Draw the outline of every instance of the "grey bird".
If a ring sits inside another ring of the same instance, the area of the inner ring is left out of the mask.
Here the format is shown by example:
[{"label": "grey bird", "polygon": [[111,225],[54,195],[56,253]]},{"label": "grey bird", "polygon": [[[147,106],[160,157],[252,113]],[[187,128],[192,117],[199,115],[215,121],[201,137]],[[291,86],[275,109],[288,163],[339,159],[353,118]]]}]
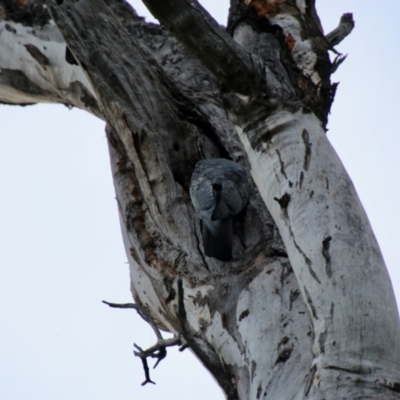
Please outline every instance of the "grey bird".
[{"label": "grey bird", "polygon": [[196,165],[191,179],[190,188],[190,196],[198,218],[203,222],[203,242],[205,254],[210,257],[213,257],[222,261],[229,261],[232,259],[233,223],[233,216],[237,215],[244,207],[248,200],[248,183],[246,171],[243,167],[232,161],[221,158],[200,160]]}]

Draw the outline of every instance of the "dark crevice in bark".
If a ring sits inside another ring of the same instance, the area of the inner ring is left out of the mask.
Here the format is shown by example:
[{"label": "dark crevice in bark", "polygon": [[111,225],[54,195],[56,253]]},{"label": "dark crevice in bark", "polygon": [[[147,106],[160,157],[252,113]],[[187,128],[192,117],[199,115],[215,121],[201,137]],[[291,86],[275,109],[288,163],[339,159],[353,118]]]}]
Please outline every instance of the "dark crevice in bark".
[{"label": "dark crevice in bark", "polygon": [[290,200],[290,195],[287,193],[286,193],[280,198],[276,198],[275,196],[274,200],[280,205],[281,209],[285,211],[285,216],[287,216],[287,214],[286,210],[289,204]]},{"label": "dark crevice in bark", "polygon": [[249,314],[249,310],[246,310],[244,311],[240,314],[238,319],[239,321],[239,322],[243,319],[247,317]]},{"label": "dark crevice in bark", "polygon": [[44,67],[49,65],[49,60],[36,46],[29,44],[28,44],[24,46],[29,53],[40,65]]},{"label": "dark crevice in bark", "polygon": [[13,28],[8,24],[5,24],[5,29],[8,31],[14,33],[12,34],[16,34],[17,32],[17,30]]},{"label": "dark crevice in bark", "polygon": [[254,93],[264,86],[264,77],[262,73],[261,65],[258,60],[235,43],[199,3],[195,0],[165,0],[161,3],[155,0],[143,0],[152,14],[180,40],[225,86],[243,94],[250,94]]},{"label": "dark crevice in bark", "polygon": [[312,315],[314,319],[318,319],[317,312],[316,314],[316,309],[313,303],[309,292],[305,286],[304,288],[304,292],[306,296],[306,300],[308,304],[310,309],[311,309]]},{"label": "dark crevice in bark", "polygon": [[175,300],[176,296],[176,291],[173,286],[174,282],[174,279],[171,277],[166,276],[163,281],[166,289],[169,294],[165,301],[166,301],[167,304],[172,301]]},{"label": "dark crevice in bark", "polygon": [[310,371],[307,380],[304,390],[304,396],[307,397],[312,386],[317,367],[314,365],[310,368]]},{"label": "dark crevice in bark", "polygon": [[321,284],[321,282],[317,275],[312,267],[312,265],[311,261],[297,243],[293,233],[292,229],[289,224],[289,230],[291,235],[293,239],[293,242],[296,248],[303,257],[310,273],[314,280],[320,284]]},{"label": "dark crevice in bark", "polygon": [[[286,180],[287,178],[287,177],[284,166],[284,163],[281,157],[280,151],[277,149],[276,148],[276,153],[278,157],[280,165],[280,170],[281,174],[285,177]],[[285,206],[284,208],[286,208]]]},{"label": "dark crevice in bark", "polygon": [[260,399],[261,394],[262,390],[262,388],[261,383],[257,389],[257,391],[256,398],[259,399]]},{"label": "dark crevice in bark", "polygon": [[400,382],[391,382],[389,383],[381,384],[381,386],[392,391],[396,393],[400,393]]},{"label": "dark crevice in bark", "polygon": [[304,159],[303,166],[304,170],[308,170],[311,159],[311,147],[309,138],[309,134],[307,130],[305,128],[302,133],[302,137],[305,148]]},{"label": "dark crevice in bark", "polygon": [[289,348],[282,351],[279,355],[275,363],[275,364],[287,362],[286,361],[289,359],[292,352],[292,349]]},{"label": "dark crevice in bark", "polygon": [[218,133],[206,117],[206,116],[199,114],[202,112],[193,108],[188,111],[188,107],[183,107],[182,115],[186,115],[187,121],[191,123],[197,127],[201,133],[203,137],[207,137],[215,146],[218,150],[220,159],[221,158],[231,159],[229,153],[224,146]]},{"label": "dark crevice in bark", "polygon": [[79,65],[79,64],[72,53],[70,49],[66,45],[65,58],[65,59],[69,64],[74,65]]},{"label": "dark crevice in bark", "polygon": [[353,369],[345,368],[338,366],[329,365],[325,368],[332,370],[342,371],[354,374],[361,374],[363,373],[363,369],[361,367],[359,368]]},{"label": "dark crevice in bark", "polygon": [[303,182],[304,178],[304,172],[302,171],[300,172],[299,183],[299,189],[303,188],[302,187]]},{"label": "dark crevice in bark", "polygon": [[329,317],[331,320],[334,316],[334,304],[332,301],[329,315]]},{"label": "dark crevice in bark", "polygon": [[326,182],[326,188],[329,192],[329,180],[326,176],[325,180]]},{"label": "dark crevice in bark", "polygon": [[6,0],[0,0],[0,9],[2,9],[2,19],[6,20],[10,20],[15,22],[20,23],[26,26],[35,26],[42,27],[50,21],[51,17],[47,9],[45,0],[26,1]]},{"label": "dark crevice in bark", "polygon": [[280,278],[281,287],[283,287],[287,282],[285,282],[290,275],[293,274],[293,269],[289,262],[284,262],[286,263],[282,263],[282,266]]},{"label": "dark crevice in bark", "polygon": [[292,303],[293,305],[294,301],[296,301],[300,294],[300,290],[296,289],[297,290],[291,290],[290,293],[290,311],[292,308]]},{"label": "dark crevice in bark", "polygon": [[210,268],[208,264],[204,254],[200,246],[201,241],[202,242],[197,233],[197,231],[198,230],[194,229],[194,234],[196,238],[197,246],[198,253],[199,253],[203,262],[204,267],[208,270],[206,271],[210,271]]},{"label": "dark crevice in bark", "polygon": [[318,340],[319,345],[320,349],[320,352],[323,354],[325,351],[325,344],[327,336],[327,330],[326,330],[320,334]]},{"label": "dark crevice in bark", "polygon": [[332,277],[332,273],[331,260],[329,249],[330,247],[330,243],[333,237],[329,236],[322,241],[322,254],[325,260],[326,265],[325,267],[327,275],[331,278]]}]

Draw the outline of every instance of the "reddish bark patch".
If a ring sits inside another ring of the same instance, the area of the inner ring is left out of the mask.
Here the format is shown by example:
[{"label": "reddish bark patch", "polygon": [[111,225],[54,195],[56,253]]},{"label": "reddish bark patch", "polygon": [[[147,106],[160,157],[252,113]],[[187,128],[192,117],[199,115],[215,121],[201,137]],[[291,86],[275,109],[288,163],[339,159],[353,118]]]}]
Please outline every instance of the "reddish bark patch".
[{"label": "reddish bark patch", "polygon": [[308,81],[307,77],[306,77],[303,75],[301,75],[298,80],[299,87],[304,90],[307,89],[308,85]]},{"label": "reddish bark patch", "polygon": [[2,0],[0,10],[0,20],[9,20],[21,23],[27,26],[36,26],[41,27],[48,23],[51,18],[46,5],[45,0],[37,0],[33,1],[27,0]]},{"label": "reddish bark patch", "polygon": [[259,16],[269,17],[273,17],[279,13],[280,9],[280,4],[284,2],[286,0],[251,0],[248,2],[248,6],[251,7],[255,8]]},{"label": "reddish bark patch", "polygon": [[285,37],[285,41],[287,44],[290,52],[292,52],[292,51],[294,47],[296,42],[292,35],[290,33]]},{"label": "reddish bark patch", "polygon": [[27,6],[29,4],[29,0],[14,0],[15,3],[22,8],[25,6]]}]

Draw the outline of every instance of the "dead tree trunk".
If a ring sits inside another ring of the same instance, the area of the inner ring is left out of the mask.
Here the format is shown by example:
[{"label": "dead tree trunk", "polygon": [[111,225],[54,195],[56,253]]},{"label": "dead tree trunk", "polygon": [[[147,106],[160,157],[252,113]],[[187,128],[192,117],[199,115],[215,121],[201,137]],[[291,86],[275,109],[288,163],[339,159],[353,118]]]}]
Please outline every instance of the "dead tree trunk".
[{"label": "dead tree trunk", "polygon": [[[163,26],[145,23],[123,0],[49,0],[46,7],[42,3],[1,0],[0,43],[0,102],[18,104],[56,102],[82,108],[106,121],[111,164],[120,214],[122,233],[130,266],[132,292],[138,309],[158,334],[158,328],[172,332],[178,337],[172,342],[159,341],[152,351],[138,352],[144,363],[151,352],[163,357],[165,346],[179,343],[189,346],[223,389],[228,399],[327,399],[349,398],[400,399],[400,345],[398,313],[391,284],[377,243],[351,181],[325,135],[325,126],[336,88],[329,78],[344,58],[338,55],[332,63],[327,52],[353,30],[352,15],[344,14],[337,29],[325,37],[312,0],[232,0],[227,30],[222,29],[195,0],[143,1]],[[214,157],[230,158],[244,166],[253,179],[249,204],[235,221],[233,262],[220,262],[203,254],[200,223],[195,216],[187,189],[196,161]],[[65,62],[66,43],[70,51]]]}]

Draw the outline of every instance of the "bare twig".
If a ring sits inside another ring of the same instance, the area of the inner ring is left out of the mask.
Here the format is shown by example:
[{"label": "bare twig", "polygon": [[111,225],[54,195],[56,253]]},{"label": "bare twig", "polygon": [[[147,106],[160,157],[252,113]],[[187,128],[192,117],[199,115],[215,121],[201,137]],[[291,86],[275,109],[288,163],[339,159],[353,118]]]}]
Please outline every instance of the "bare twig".
[{"label": "bare twig", "polygon": [[165,358],[167,354],[166,347],[177,346],[182,346],[181,336],[174,336],[173,338],[160,340],[153,346],[145,350],[138,346],[139,345],[134,344],[134,347],[139,351],[134,351],[134,355],[140,357],[140,358],[144,357],[148,358],[148,357],[157,359],[157,361],[153,368],[154,370],[161,360]]},{"label": "bare twig", "polygon": [[143,365],[143,367],[145,374],[145,380],[141,385],[143,386],[149,383],[155,384],[155,382],[150,379],[149,366],[148,368],[147,358],[145,357],[140,357]]},{"label": "bare twig", "polygon": [[163,340],[161,333],[152,317],[144,307],[140,305],[132,303],[123,303],[125,304],[112,303],[105,301],[101,301],[105,304],[106,304],[111,307],[116,308],[124,308],[135,309],[138,313],[152,328],[158,340]]},{"label": "bare twig", "polygon": [[145,350],[134,343],[134,347],[139,351],[133,351],[134,355],[140,358],[142,362],[145,375],[145,380],[142,384],[142,387],[148,383],[156,384],[150,379],[150,375],[147,358],[156,358],[157,360],[153,368],[156,368],[160,361],[166,357],[167,353],[166,347],[175,346],[180,346],[180,351],[183,351],[187,347],[186,343],[182,345],[182,341],[180,335],[169,339],[163,339],[163,338],[153,319],[144,307],[138,304],[130,303],[119,304],[117,303],[112,303],[105,301],[101,301],[105,304],[114,308],[135,309],[142,318],[151,326],[157,337],[157,343],[153,346]]},{"label": "bare twig", "polygon": [[148,365],[147,358],[156,358],[157,360],[153,368],[154,370],[160,362],[162,360],[166,357],[167,353],[166,347],[175,346],[181,346],[180,351],[182,351],[182,346],[182,342],[180,336],[176,336],[170,339],[166,339],[158,340],[156,344],[148,349],[144,350],[136,344],[133,346],[139,351],[133,351],[134,355],[140,358],[142,362],[145,374],[145,380],[142,384],[142,387],[148,383],[156,384],[150,378],[150,374]]},{"label": "bare twig", "polygon": [[343,55],[339,54],[340,55],[337,55],[332,63],[331,69],[331,73],[332,75],[345,60],[347,57],[347,55]]}]

